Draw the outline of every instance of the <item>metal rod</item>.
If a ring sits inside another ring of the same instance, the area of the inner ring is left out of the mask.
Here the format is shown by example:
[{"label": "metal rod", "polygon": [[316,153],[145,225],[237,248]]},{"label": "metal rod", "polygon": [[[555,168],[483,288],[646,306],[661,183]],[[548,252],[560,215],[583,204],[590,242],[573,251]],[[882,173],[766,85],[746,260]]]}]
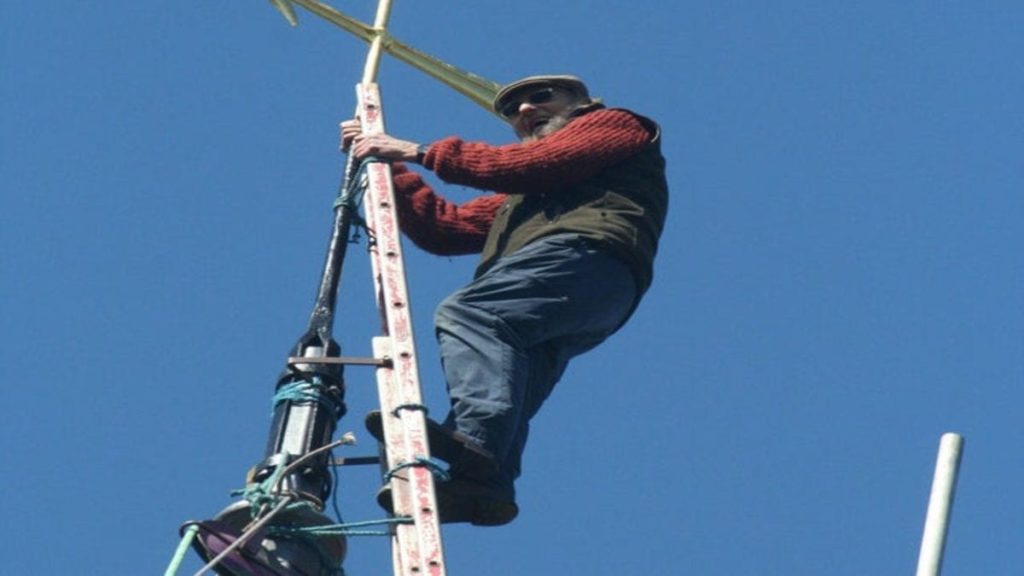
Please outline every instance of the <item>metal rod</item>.
[{"label": "metal rod", "polygon": [[[335,210],[333,224],[320,283],[311,315],[307,334],[302,336],[295,350],[299,354],[303,354],[306,347],[318,343],[326,347],[331,337],[334,321],[337,295],[348,244],[354,207],[343,201]],[[351,180],[357,176],[353,173],[357,167],[349,155],[337,197],[343,199],[351,185]]]},{"label": "metal rod", "polygon": [[331,464],[336,467],[341,466],[370,465],[381,463],[381,458],[376,456],[368,456],[364,457],[356,457],[336,458]]},{"label": "metal rod", "polygon": [[200,529],[197,524],[193,524],[188,527],[183,535],[181,540],[164,575],[165,576],[175,576],[193,540]]},{"label": "metal rod", "polygon": [[364,73],[362,79],[362,84],[366,84],[375,83],[378,71],[384,43],[387,38],[387,25],[391,9],[391,0],[379,0],[374,25],[375,34],[371,44],[364,69]]},{"label": "metal rod", "polygon": [[361,357],[350,357],[346,356],[332,357],[320,357],[314,358],[293,356],[288,358],[287,363],[290,368],[300,364],[312,364],[345,365],[372,366],[376,367],[387,366],[392,363],[391,359],[385,358]]},{"label": "metal rod", "polygon": [[928,507],[916,575],[921,576],[939,576],[941,568],[952,507],[964,442],[960,435],[953,433],[946,433],[941,437],[940,444]]},{"label": "metal rod", "polygon": [[[497,115],[492,106],[492,102],[501,85],[491,80],[459,68],[404,43],[388,33],[382,44],[381,49],[389,54],[452,88],[492,114]],[[328,5],[316,0],[276,0],[275,4],[284,12],[292,26],[296,24],[291,6],[293,2],[319,17],[339,27],[362,41],[371,43],[376,34],[372,27]]]},{"label": "metal rod", "polygon": [[352,444],[355,442],[354,437],[350,434],[345,434],[343,437],[328,444],[306,453],[301,456],[284,468],[278,478],[274,485],[270,486],[270,491],[274,492],[278,490],[282,481],[290,475],[294,470],[307,461],[323,453],[345,444]]}]

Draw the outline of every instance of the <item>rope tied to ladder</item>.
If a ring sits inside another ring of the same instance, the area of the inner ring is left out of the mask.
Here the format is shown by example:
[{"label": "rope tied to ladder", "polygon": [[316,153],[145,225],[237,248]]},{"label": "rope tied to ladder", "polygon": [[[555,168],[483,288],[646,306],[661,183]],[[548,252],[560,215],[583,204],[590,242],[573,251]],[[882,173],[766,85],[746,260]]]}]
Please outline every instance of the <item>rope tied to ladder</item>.
[{"label": "rope tied to ladder", "polygon": [[365,219],[358,214],[358,209],[361,204],[368,185],[368,177],[367,173],[368,167],[371,163],[384,162],[388,161],[372,156],[368,156],[362,160],[351,175],[344,180],[338,195],[332,206],[336,210],[344,207],[349,210],[353,228],[352,237],[350,242],[355,243],[359,241],[359,229],[366,231],[368,237],[373,237]]},{"label": "rope tied to ladder", "polygon": [[[430,470],[433,475],[438,479],[445,481],[450,480],[450,476],[447,470],[443,466],[433,459],[418,454],[412,461],[400,464],[390,470],[384,475],[383,480],[386,485],[389,482],[402,470],[413,467],[424,467]],[[390,412],[393,416],[400,417],[400,412],[404,410],[422,412],[425,416],[430,412],[426,405],[418,403],[405,403],[397,406]]]},{"label": "rope tied to ladder", "polygon": [[426,468],[438,479],[444,481],[450,480],[450,475],[443,465],[432,459],[424,456],[417,456],[411,461],[399,464],[387,472],[383,477],[383,481],[386,485],[402,470],[415,467],[422,467]]},{"label": "rope tied to ladder", "polygon": [[404,410],[416,411],[420,411],[426,416],[429,412],[428,407],[422,404],[416,403],[408,403],[404,404],[400,404],[393,409],[391,413],[396,417],[400,417],[400,412]]},{"label": "rope tied to ladder", "polygon": [[414,523],[413,518],[406,516],[339,524],[303,527],[273,526],[267,531],[272,535],[299,536],[303,535],[314,536],[333,536],[337,535],[350,536],[390,536],[392,532],[381,530],[360,530],[365,527],[384,525],[406,525]]}]

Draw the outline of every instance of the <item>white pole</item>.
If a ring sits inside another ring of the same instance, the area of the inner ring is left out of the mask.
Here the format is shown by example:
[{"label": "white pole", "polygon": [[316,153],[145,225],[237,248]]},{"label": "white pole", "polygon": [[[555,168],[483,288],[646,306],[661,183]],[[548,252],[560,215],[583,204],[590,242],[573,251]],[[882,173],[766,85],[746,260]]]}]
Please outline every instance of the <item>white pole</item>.
[{"label": "white pole", "polygon": [[954,433],[946,433],[941,437],[940,444],[928,507],[916,576],[939,576],[941,569],[943,555],[953,500],[964,442],[961,436]]}]

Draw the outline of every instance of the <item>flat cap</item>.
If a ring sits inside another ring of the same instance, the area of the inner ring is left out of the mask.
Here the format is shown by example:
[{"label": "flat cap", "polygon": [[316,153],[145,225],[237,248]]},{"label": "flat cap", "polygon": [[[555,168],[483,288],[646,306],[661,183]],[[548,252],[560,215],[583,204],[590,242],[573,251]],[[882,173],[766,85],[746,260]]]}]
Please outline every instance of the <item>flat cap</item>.
[{"label": "flat cap", "polygon": [[511,95],[524,89],[535,86],[559,86],[572,91],[584,99],[589,99],[588,89],[580,78],[570,75],[539,75],[526,77],[503,86],[494,97],[493,108],[495,112],[499,113],[505,102]]}]

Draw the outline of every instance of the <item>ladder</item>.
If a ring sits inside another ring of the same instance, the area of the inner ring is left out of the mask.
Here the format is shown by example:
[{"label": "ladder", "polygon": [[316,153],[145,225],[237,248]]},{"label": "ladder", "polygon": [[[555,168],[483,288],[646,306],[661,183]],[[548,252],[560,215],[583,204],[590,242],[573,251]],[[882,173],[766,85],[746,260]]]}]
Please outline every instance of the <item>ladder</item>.
[{"label": "ladder", "polygon": [[[369,162],[365,172],[366,182],[364,208],[367,227],[371,232],[370,259],[384,335],[373,339],[373,353],[376,358],[390,360],[379,365],[376,374],[383,424],[387,468],[395,516],[412,518],[412,524],[395,524],[392,534],[392,552],[395,576],[444,576],[446,572],[433,472],[426,464],[430,458],[425,413],[422,409],[422,398],[399,227],[390,165],[383,162]],[[362,80],[356,87],[357,113],[365,135],[385,132],[383,109],[378,86],[375,81],[384,47],[386,31],[391,9],[391,0],[379,0],[373,27],[377,32],[370,44]]]},{"label": "ladder", "polygon": [[[208,562],[195,576],[217,569],[218,573],[287,576],[294,574],[336,574],[343,562],[347,547],[344,525],[337,525],[323,513],[330,489],[330,450],[353,441],[346,435],[334,441],[337,421],[345,414],[343,367],[350,364],[375,366],[383,432],[382,458],[351,458],[349,464],[381,462],[390,491],[394,517],[388,520],[395,576],[444,576],[446,572],[425,412],[422,398],[391,169],[388,163],[367,159],[358,166],[350,155],[345,170],[323,274],[307,331],[300,337],[276,386],[274,419],[264,460],[249,471],[244,499],[230,505],[209,521],[187,521],[181,528],[182,539],[164,576],[175,576],[190,545]],[[374,25],[367,25],[317,0],[270,0],[292,25],[297,25],[294,3],[370,44],[361,82],[356,85],[357,114],[365,134],[384,133],[384,116],[376,78],[382,54],[386,52],[443,83],[492,113],[490,105],[500,85],[449,64],[394,39],[387,30],[392,0],[378,0]],[[370,261],[383,334],[372,339],[373,358],[343,357],[331,334],[342,262],[360,192],[368,234]],[[303,534],[316,534],[320,543],[312,545]]]},{"label": "ladder", "polygon": [[[395,576],[442,576],[446,574],[432,468],[428,465],[430,456],[410,310],[390,166],[383,162],[369,162],[365,172],[366,183],[364,205],[367,228],[371,231],[370,258],[384,334],[373,339],[373,354],[380,361],[376,373],[383,424],[386,462],[396,517],[410,517],[413,523],[395,525],[392,537],[392,551]],[[357,85],[358,117],[366,134],[382,133],[385,129],[378,86],[371,82]]]}]

